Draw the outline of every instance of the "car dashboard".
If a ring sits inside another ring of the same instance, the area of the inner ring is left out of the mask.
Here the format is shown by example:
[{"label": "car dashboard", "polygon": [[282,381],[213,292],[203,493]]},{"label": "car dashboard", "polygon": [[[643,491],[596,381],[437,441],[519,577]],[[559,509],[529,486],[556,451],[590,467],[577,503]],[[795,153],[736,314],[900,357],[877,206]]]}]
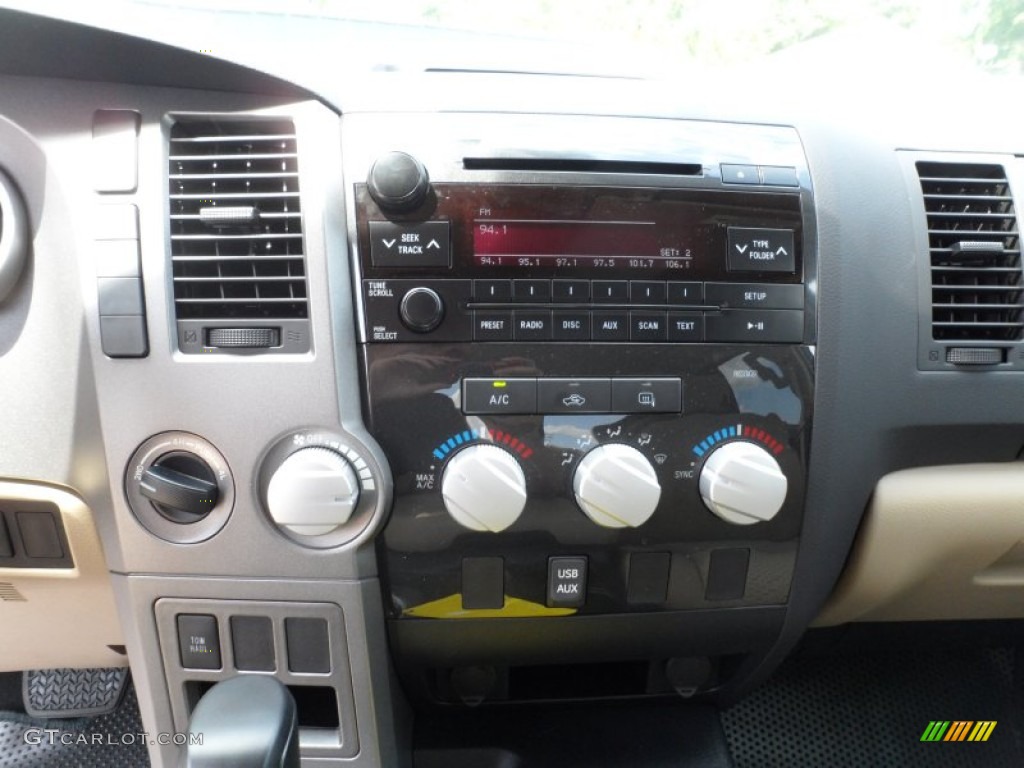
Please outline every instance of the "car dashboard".
[{"label": "car dashboard", "polygon": [[[1020,135],[970,114],[937,126],[909,104],[875,103],[866,92],[837,93],[775,73],[764,83],[690,84],[493,71],[341,72],[330,88],[289,81],[207,56],[88,27],[6,11],[0,29],[0,330],[0,633],[5,669],[130,667],[146,731],[184,733],[199,699],[218,681],[268,674],[288,686],[298,705],[303,765],[410,765],[424,741],[416,723],[451,724],[474,712],[497,714],[599,704],[597,717],[665,701],[729,705],[768,678],[810,626],[1020,617],[1019,505],[1023,286],[1014,192],[1024,180]],[[178,765],[179,745],[151,744],[152,765]],[[447,765],[484,759],[445,743]]]}]

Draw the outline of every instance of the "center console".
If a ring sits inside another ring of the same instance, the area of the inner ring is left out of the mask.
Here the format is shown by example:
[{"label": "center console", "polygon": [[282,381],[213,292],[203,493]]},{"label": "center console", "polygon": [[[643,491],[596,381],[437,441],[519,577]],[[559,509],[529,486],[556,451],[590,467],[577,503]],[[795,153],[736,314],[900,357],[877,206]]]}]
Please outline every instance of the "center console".
[{"label": "center console", "polygon": [[609,142],[593,136],[569,150],[551,138],[490,138],[486,152],[477,139],[484,127],[465,117],[445,142],[388,144],[386,136],[361,135],[349,174],[355,179],[352,230],[366,425],[387,456],[394,478],[394,507],[377,545],[392,651],[408,690],[425,701],[466,703],[715,690],[727,685],[739,665],[771,644],[781,626],[802,527],[814,384],[815,254],[813,202],[805,160],[794,130],[781,128],[692,124],[637,133],[648,148],[638,156],[622,135]]}]

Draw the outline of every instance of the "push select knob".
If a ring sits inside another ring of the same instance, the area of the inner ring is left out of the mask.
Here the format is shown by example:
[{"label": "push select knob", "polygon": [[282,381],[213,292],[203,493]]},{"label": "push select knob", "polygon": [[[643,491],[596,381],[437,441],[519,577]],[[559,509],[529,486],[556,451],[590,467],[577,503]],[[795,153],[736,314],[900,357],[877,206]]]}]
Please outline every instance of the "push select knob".
[{"label": "push select knob", "polygon": [[500,448],[490,445],[474,445],[460,451],[445,466],[441,484],[441,491],[444,504],[450,515],[462,526],[477,531],[499,532],[511,526],[520,516],[527,500],[525,476],[517,460]]},{"label": "push select knob", "polygon": [[592,449],[580,462],[574,475],[573,486],[576,501],[585,514],[594,522],[603,527],[612,528],[639,527],[651,517],[660,500],[661,488],[655,471],[642,452],[626,445],[612,444]]},{"label": "push select knob", "polygon": [[715,450],[707,459],[701,471],[699,482],[701,496],[708,509],[724,521],[739,525],[748,525],[770,520],[777,515],[785,500],[788,488],[788,480],[775,459],[763,448],[749,442],[735,442],[726,444]]},{"label": "push select knob", "polygon": [[438,327],[444,318],[444,303],[440,296],[431,288],[421,286],[410,289],[403,297],[400,304],[400,317],[404,325],[411,330],[418,333],[427,333]]},{"label": "push select knob", "polygon": [[359,481],[350,463],[334,450],[324,447],[309,447],[298,450],[287,457],[273,473],[267,488],[267,506],[271,516],[278,525],[300,535],[311,536],[327,534],[348,522],[359,500]]}]

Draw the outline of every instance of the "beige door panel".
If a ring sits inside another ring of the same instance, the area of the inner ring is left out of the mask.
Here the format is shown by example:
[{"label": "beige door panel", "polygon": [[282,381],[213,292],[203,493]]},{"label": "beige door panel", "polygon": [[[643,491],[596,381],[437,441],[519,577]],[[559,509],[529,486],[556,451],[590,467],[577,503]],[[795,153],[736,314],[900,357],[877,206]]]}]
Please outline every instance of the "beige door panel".
[{"label": "beige door panel", "polygon": [[13,501],[41,501],[53,503],[59,509],[74,566],[67,568],[0,567],[0,671],[69,667],[81,668],[127,666],[127,656],[110,649],[124,644],[106,562],[91,511],[80,498],[66,490],[40,484],[0,481],[0,507]]}]

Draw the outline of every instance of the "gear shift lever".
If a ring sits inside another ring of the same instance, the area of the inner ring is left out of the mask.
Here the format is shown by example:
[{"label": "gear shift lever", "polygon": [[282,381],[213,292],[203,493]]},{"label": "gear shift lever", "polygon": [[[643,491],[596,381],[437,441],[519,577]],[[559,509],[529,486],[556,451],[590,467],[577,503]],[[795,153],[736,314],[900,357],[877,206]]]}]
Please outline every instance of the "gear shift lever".
[{"label": "gear shift lever", "polygon": [[193,744],[190,737],[184,768],[300,768],[297,712],[293,697],[283,684],[270,676],[254,675],[232,678],[218,683],[202,696],[190,719],[189,734],[202,735],[201,744]]}]

